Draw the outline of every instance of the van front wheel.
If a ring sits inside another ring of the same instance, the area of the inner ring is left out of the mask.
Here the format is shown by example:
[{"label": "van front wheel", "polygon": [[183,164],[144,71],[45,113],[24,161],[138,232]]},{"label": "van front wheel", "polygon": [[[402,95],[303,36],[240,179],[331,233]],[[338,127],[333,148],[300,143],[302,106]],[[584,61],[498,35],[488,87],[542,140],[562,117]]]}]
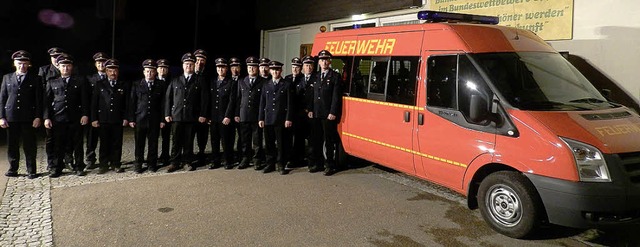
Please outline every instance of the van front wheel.
[{"label": "van front wheel", "polygon": [[507,171],[500,171],[487,176],[481,183],[478,192],[479,207],[484,220],[496,231],[504,235],[514,238],[524,238],[532,234],[539,226],[543,217],[542,205],[538,195],[530,181],[519,172]]}]

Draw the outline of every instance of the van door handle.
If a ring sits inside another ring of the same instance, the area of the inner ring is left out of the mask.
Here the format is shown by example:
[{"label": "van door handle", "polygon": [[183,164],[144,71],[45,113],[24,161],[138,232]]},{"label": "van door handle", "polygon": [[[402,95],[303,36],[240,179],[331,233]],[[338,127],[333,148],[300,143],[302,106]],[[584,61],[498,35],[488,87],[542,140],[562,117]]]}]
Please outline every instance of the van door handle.
[{"label": "van door handle", "polygon": [[410,122],[410,111],[405,111],[404,114],[404,122]]},{"label": "van door handle", "polygon": [[424,114],[420,113],[418,113],[418,125],[423,125],[424,123]]}]

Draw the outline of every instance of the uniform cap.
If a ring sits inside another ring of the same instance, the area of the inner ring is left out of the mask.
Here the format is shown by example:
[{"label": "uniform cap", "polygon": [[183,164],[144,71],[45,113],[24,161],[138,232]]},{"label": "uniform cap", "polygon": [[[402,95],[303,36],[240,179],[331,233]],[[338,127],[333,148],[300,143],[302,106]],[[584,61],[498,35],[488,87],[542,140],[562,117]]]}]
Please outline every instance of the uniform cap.
[{"label": "uniform cap", "polygon": [[183,63],[187,61],[195,62],[195,56],[191,53],[186,53],[182,56],[181,60]]},{"label": "uniform cap", "polygon": [[300,66],[302,65],[302,62],[300,58],[296,57],[294,57],[291,61],[291,65],[295,65]]},{"label": "uniform cap", "polygon": [[224,58],[217,58],[215,61],[216,66],[224,67],[228,66],[227,60]]},{"label": "uniform cap", "polygon": [[62,48],[57,47],[53,47],[48,50],[48,54],[53,57],[57,56],[65,52]]},{"label": "uniform cap", "polygon": [[249,57],[245,60],[245,61],[248,67],[249,66],[258,66],[259,64],[259,60],[255,57],[251,56]]},{"label": "uniform cap", "polygon": [[202,49],[198,49],[192,53],[196,57],[200,57],[205,59],[205,60],[207,59],[207,55],[206,51],[205,51]]},{"label": "uniform cap", "polygon": [[119,61],[115,59],[111,58],[113,59],[108,59],[105,63],[105,67],[108,68],[119,68]]},{"label": "uniform cap", "polygon": [[108,55],[106,53],[102,52],[98,52],[93,55],[94,62],[95,61],[104,61],[108,60]]},{"label": "uniform cap", "polygon": [[164,59],[159,59],[156,61],[157,67],[167,67],[167,68],[169,67],[169,63],[168,60]]},{"label": "uniform cap", "polygon": [[144,60],[142,64],[143,68],[153,68],[153,69],[157,68],[157,66],[156,62],[152,59],[148,59]]},{"label": "uniform cap", "polygon": [[328,59],[332,57],[332,55],[329,51],[325,50],[321,50],[318,55],[318,58],[321,59]]},{"label": "uniform cap", "polygon": [[308,55],[304,57],[303,58],[302,60],[304,64],[314,64],[315,62],[312,56]]},{"label": "uniform cap", "polygon": [[240,66],[241,64],[240,60],[238,58],[234,57],[233,57],[229,59],[230,63],[230,66]]},{"label": "uniform cap", "polygon": [[281,69],[283,65],[284,64],[278,61],[270,61],[269,64],[269,68],[272,69]]},{"label": "uniform cap", "polygon": [[267,58],[263,57],[264,58],[260,58],[259,62],[259,66],[269,66],[269,64],[271,60]]},{"label": "uniform cap", "polygon": [[63,53],[59,55],[58,55],[56,59],[56,63],[59,64],[73,64],[73,58],[68,54]]},{"label": "uniform cap", "polygon": [[15,52],[14,52],[11,57],[13,60],[24,61],[30,61],[31,56],[30,53],[24,50],[20,50]]}]

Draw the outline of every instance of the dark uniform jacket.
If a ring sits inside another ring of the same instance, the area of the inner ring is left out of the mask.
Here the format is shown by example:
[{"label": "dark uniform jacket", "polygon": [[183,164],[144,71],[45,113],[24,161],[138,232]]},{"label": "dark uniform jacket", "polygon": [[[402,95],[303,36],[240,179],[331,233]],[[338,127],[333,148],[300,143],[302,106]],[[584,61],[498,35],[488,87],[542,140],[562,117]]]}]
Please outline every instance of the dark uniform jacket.
[{"label": "dark uniform jacket", "polygon": [[[294,78],[292,73],[285,77],[286,80],[292,81],[293,91],[292,101],[294,106],[296,106],[296,114],[302,116],[302,115],[306,116],[307,107],[310,98],[307,96],[312,95],[312,89],[311,85],[313,81],[313,77],[311,77],[307,83],[305,80],[305,75],[301,73]],[[310,91],[310,93],[306,92]]]},{"label": "dark uniform jacket", "polygon": [[324,79],[321,79],[321,73],[317,73],[316,78],[312,86],[313,88],[313,99],[308,107],[309,112],[313,110],[314,118],[319,118],[326,119],[329,114],[335,115],[337,121],[340,121],[342,110],[342,83],[340,75],[330,69]]},{"label": "dark uniform jacket", "polygon": [[41,77],[43,89],[45,87],[47,82],[53,79],[61,77],[60,76],[60,71],[51,64],[50,64],[39,67],[38,75]]},{"label": "dark uniform jacket", "polygon": [[38,75],[31,73],[27,73],[24,77],[21,83],[17,82],[16,72],[3,75],[2,84],[0,90],[0,118],[4,118],[9,122],[31,122],[36,118],[42,118],[42,92],[41,79]]},{"label": "dark uniform jacket", "polygon": [[151,88],[149,88],[145,78],[132,84],[131,91],[128,120],[136,123],[136,126],[143,127],[155,126],[159,127],[159,123],[164,120],[163,109],[163,100],[165,96],[165,89],[163,83],[157,79],[153,81]]},{"label": "dark uniform jacket", "polygon": [[217,77],[209,82],[209,102],[207,111],[208,113],[207,118],[214,122],[221,123],[225,117],[232,119],[235,115],[235,108],[233,104],[236,101],[231,99],[236,97],[237,88],[237,84],[229,77],[223,79],[219,85],[218,82]]},{"label": "dark uniform jacket", "polygon": [[262,94],[263,84],[266,80],[258,75],[255,78],[255,82],[250,86],[250,77],[246,76],[238,82],[238,93],[236,98],[235,98],[237,102],[235,111],[236,111],[235,117],[236,116],[240,117],[240,122],[258,122],[260,102],[260,99]]},{"label": "dark uniform jacket", "polygon": [[263,90],[260,102],[260,106],[259,121],[265,121],[265,125],[284,125],[284,121],[292,121],[293,116],[292,109],[292,100],[293,91],[292,82],[287,79],[281,78],[278,84],[274,85],[273,81],[266,81],[263,86]]},{"label": "dark uniform jacket", "polygon": [[203,90],[204,79],[199,79],[199,76],[192,75],[188,83],[184,75],[184,74],[173,78],[169,86],[166,91],[165,100],[164,116],[171,116],[173,121],[178,122],[197,122],[199,117],[203,117],[205,116],[201,110],[202,109],[207,107],[202,104],[208,102],[207,90]]},{"label": "dark uniform jacket", "polygon": [[88,88],[89,92],[92,92],[94,87],[95,87],[96,83],[101,80],[106,80],[107,77],[105,73],[105,75],[103,79],[101,79],[99,74],[97,72],[89,76],[87,76],[87,79],[89,86]]},{"label": "dark uniform jacket", "polygon": [[89,107],[90,103],[89,96],[89,92],[87,89],[87,83],[83,77],[71,76],[68,83],[65,82],[63,78],[60,77],[49,81],[46,87],[44,101],[44,119],[49,119],[56,122],[68,122],[80,124],[80,119],[84,116],[89,116]]},{"label": "dark uniform jacket", "polygon": [[111,87],[109,80],[104,80],[97,83],[94,88],[91,101],[91,121],[99,121],[100,124],[104,123],[111,124],[122,124],[123,120],[127,119],[127,102],[129,101],[130,91],[130,84],[118,80],[114,87]]}]

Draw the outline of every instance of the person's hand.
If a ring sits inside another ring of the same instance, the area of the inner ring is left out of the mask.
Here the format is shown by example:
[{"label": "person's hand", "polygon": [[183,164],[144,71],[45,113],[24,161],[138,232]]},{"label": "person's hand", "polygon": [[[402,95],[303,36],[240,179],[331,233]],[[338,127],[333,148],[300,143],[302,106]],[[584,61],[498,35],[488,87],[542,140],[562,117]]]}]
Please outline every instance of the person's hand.
[{"label": "person's hand", "polygon": [[81,125],[87,125],[89,122],[88,116],[82,116],[80,121]]},{"label": "person's hand", "polygon": [[170,116],[166,116],[165,119],[166,122],[168,123],[172,122],[172,117]]},{"label": "person's hand", "polygon": [[101,126],[99,124],[99,122],[100,121],[96,120],[92,122],[92,126],[97,128],[97,127]]},{"label": "person's hand", "polygon": [[136,124],[135,122],[129,122],[129,126],[132,128],[135,128]]},{"label": "person's hand", "polygon": [[336,116],[332,114],[329,114],[327,118],[329,120],[335,120],[336,118]]},{"label": "person's hand", "polygon": [[289,128],[292,127],[292,121],[287,120],[284,124],[285,128]]},{"label": "person's hand", "polygon": [[263,121],[259,121],[258,125],[259,125],[260,128],[264,128],[265,124],[265,122]]},{"label": "person's hand", "polygon": [[6,119],[2,118],[1,120],[0,118],[0,128],[8,128],[9,126],[8,121],[7,123]]},{"label": "person's hand", "polygon": [[207,119],[204,117],[199,117],[198,120],[200,123],[206,123]]},{"label": "person's hand", "polygon": [[36,118],[33,120],[32,127],[34,128],[38,128],[41,124],[41,120],[40,118]]},{"label": "person's hand", "polygon": [[234,118],[235,122],[239,123],[240,122],[240,118],[241,117],[237,116],[235,117]]},{"label": "person's hand", "polygon": [[229,125],[231,123],[231,119],[227,117],[225,117],[222,122],[224,126],[225,125]]},{"label": "person's hand", "polygon": [[161,129],[165,127],[165,123],[164,122],[160,122],[160,127]]},{"label": "person's hand", "polygon": [[128,124],[128,120],[124,119],[122,125],[124,127],[126,127]]},{"label": "person's hand", "polygon": [[44,127],[48,129],[51,129],[52,127],[52,121],[49,119],[45,119],[44,123]]},{"label": "person's hand", "polygon": [[311,111],[307,113],[308,117],[309,118],[313,118],[313,111],[312,113]]}]

